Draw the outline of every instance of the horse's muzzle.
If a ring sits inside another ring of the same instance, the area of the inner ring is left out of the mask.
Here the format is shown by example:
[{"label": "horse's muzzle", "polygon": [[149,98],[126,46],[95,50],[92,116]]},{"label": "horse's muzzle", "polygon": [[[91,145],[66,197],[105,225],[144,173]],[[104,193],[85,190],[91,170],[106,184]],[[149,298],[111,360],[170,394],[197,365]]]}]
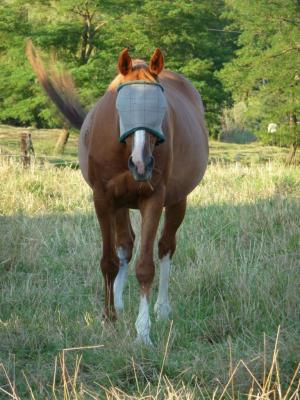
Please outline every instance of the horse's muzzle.
[{"label": "horse's muzzle", "polygon": [[128,160],[128,167],[132,174],[134,179],[137,181],[146,181],[151,180],[154,163],[154,159],[152,156],[148,157],[148,158],[144,164],[145,164],[144,173],[140,174],[137,169],[136,165],[134,164],[131,155]]}]

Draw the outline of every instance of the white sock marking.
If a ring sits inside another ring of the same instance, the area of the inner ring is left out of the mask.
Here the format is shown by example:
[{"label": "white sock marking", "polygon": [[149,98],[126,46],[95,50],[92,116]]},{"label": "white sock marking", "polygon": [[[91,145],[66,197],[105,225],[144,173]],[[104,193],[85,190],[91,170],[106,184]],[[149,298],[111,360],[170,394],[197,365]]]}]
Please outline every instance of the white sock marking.
[{"label": "white sock marking", "polygon": [[145,171],[145,167],[143,159],[143,151],[145,144],[145,137],[146,133],[145,130],[137,130],[134,134],[134,142],[132,154],[131,153],[133,163],[134,163],[137,168],[138,173],[143,174]]},{"label": "white sock marking", "polygon": [[122,311],[124,307],[123,300],[123,292],[125,284],[127,279],[128,273],[128,263],[126,258],[126,254],[123,248],[121,247],[120,246],[117,250],[117,254],[120,261],[119,271],[117,276],[114,282],[114,304],[117,311]]},{"label": "white sock marking", "polygon": [[156,303],[154,307],[155,312],[157,316],[157,319],[167,319],[171,311],[171,308],[169,304],[168,295],[169,278],[171,265],[170,258],[170,253],[166,254],[160,261],[160,267],[159,288],[158,297]]},{"label": "white sock marking", "polygon": [[135,325],[137,333],[137,337],[136,341],[144,344],[152,347],[152,343],[150,337],[150,327],[151,325],[149,313],[149,309],[147,297],[146,295],[141,295],[140,299],[139,312]]}]

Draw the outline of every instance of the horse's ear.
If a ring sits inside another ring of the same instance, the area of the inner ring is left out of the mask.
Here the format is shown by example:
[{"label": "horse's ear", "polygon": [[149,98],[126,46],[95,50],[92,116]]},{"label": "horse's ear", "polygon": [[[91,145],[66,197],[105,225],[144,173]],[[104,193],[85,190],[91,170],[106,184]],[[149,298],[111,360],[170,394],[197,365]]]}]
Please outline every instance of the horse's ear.
[{"label": "horse's ear", "polygon": [[161,72],[164,66],[164,58],[162,53],[160,49],[158,48],[156,48],[150,60],[149,67],[150,72],[157,75]]},{"label": "horse's ear", "polygon": [[119,71],[122,75],[127,75],[132,69],[132,61],[127,48],[126,48],[121,51],[118,61],[118,65]]}]

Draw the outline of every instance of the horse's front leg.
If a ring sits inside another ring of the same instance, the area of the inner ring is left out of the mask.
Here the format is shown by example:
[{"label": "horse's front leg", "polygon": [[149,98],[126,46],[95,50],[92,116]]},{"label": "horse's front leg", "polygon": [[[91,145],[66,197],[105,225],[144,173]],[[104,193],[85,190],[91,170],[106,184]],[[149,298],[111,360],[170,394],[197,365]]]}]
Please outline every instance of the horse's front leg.
[{"label": "horse's front leg", "polygon": [[128,271],[128,264],[131,260],[134,241],[135,235],[133,230],[131,224],[129,213],[129,209],[125,208],[117,210],[115,218],[116,244],[117,253],[119,260],[119,271],[114,283],[114,304],[117,312],[123,310],[123,290],[127,279]]},{"label": "horse's front leg", "polygon": [[162,188],[149,198],[145,199],[140,202],[140,209],[142,217],[141,244],[140,256],[136,265],[136,275],[140,285],[140,298],[139,313],[135,325],[137,332],[137,341],[148,345],[152,344],[150,337],[150,329],[149,300],[150,292],[155,273],[155,268],[153,258],[153,252],[154,242],[159,223],[160,217],[163,209],[165,190]]},{"label": "horse's front leg", "polygon": [[115,248],[115,217],[114,212],[110,205],[101,194],[94,192],[94,203],[97,216],[100,226],[102,235],[103,247],[103,252],[100,264],[104,280],[105,304],[103,316],[105,320],[113,320],[116,318],[116,314],[114,306],[113,285],[119,270],[119,262]]},{"label": "horse's front leg", "polygon": [[161,238],[159,241],[159,255],[160,267],[159,288],[158,297],[154,309],[158,319],[167,319],[171,311],[171,308],[169,304],[168,293],[170,270],[170,262],[176,247],[176,233],[184,218],[186,207],[186,197],[178,203],[167,207],[166,206],[165,215],[165,222]]}]

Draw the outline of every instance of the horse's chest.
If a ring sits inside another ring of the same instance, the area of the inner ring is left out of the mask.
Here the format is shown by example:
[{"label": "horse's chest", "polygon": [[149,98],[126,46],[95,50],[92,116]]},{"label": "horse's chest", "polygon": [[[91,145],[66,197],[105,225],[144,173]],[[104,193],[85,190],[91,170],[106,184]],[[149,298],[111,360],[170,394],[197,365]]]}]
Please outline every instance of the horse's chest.
[{"label": "horse's chest", "polygon": [[106,194],[109,199],[109,201],[113,202],[116,207],[138,208],[139,199],[151,196],[154,190],[151,184],[147,182],[138,182],[134,181],[134,180],[129,172],[127,172],[110,179],[106,184]]}]

